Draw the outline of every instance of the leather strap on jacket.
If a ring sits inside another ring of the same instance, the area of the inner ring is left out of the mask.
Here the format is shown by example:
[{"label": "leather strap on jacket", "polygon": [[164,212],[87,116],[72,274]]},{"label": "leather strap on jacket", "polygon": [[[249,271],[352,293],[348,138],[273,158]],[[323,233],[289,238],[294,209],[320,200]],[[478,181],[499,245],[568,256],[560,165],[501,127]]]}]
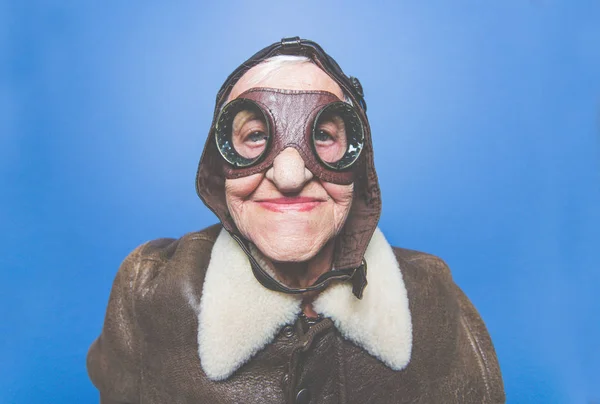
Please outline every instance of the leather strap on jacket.
[{"label": "leather strap on jacket", "polygon": [[235,234],[230,232],[231,237],[236,241],[247,256],[250,262],[253,273],[257,280],[265,287],[271,290],[288,294],[299,294],[314,291],[319,291],[323,289],[333,281],[352,281],[353,293],[358,299],[362,299],[363,291],[367,284],[367,280],[366,276],[367,266],[366,260],[363,259],[362,263],[359,267],[341,270],[335,270],[329,271],[323,274],[317,279],[313,285],[305,288],[291,288],[282,284],[272,277],[268,272],[263,269],[251,253],[247,241]]}]

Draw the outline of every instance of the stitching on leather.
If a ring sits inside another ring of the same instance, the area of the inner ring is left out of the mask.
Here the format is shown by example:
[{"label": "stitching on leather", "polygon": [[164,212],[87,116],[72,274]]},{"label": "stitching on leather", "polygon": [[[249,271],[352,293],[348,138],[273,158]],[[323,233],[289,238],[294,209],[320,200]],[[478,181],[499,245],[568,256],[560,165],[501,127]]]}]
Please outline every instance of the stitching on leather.
[{"label": "stitching on leather", "polygon": [[432,255],[426,254],[422,254],[424,255],[419,255],[415,257],[406,259],[408,262],[413,263],[420,261],[434,266],[435,272],[444,277],[448,278],[452,278],[451,272],[448,266],[443,259]]},{"label": "stitching on leather", "polygon": [[[142,256],[142,252],[148,244],[148,242],[134,250],[138,253],[135,256],[134,276],[133,280],[129,282],[129,290],[131,298],[131,310],[135,324],[136,335],[135,337],[140,345],[142,341],[139,336],[140,330],[137,319],[138,319],[136,312],[136,295],[134,292],[137,287],[139,277],[140,269],[144,260]],[[138,384],[137,388],[138,392],[138,399],[141,403],[142,385],[142,367],[143,346],[139,346],[138,359]]]},{"label": "stitching on leather", "polygon": [[462,325],[465,330],[469,340],[470,344],[475,352],[476,356],[481,372],[486,390],[486,396],[491,403],[491,391],[489,383],[489,371],[485,365],[485,359],[484,361],[482,350],[477,340],[473,335],[471,328],[468,322],[465,318],[461,312],[460,320]]},{"label": "stitching on leather", "polygon": [[199,240],[211,242],[213,245],[215,241],[215,240],[205,236],[193,236],[195,237],[191,237],[190,240],[195,240],[193,241]]},{"label": "stitching on leather", "polygon": [[155,258],[149,257],[140,257],[140,264],[143,262],[149,262],[147,261],[161,263],[165,263],[166,261]]},{"label": "stitching on leather", "polygon": [[339,99],[336,95],[328,91],[322,90],[302,90],[282,89],[267,87],[254,87],[247,90],[239,95],[238,98],[245,94],[256,92],[269,92],[274,93],[294,95],[315,94],[332,95]]},{"label": "stitching on leather", "polygon": [[334,342],[336,346],[336,353],[338,364],[339,399],[339,404],[347,404],[346,384],[346,380],[345,359],[342,351],[343,347],[340,335],[336,332],[334,336],[335,339]]},{"label": "stitching on leather", "polygon": [[[168,260],[162,259],[158,257],[151,257],[143,255],[143,251],[149,242],[148,242],[137,248],[139,251],[135,256],[136,259],[138,259],[140,264],[143,262],[154,262],[163,264],[168,262]],[[205,236],[194,236],[189,238],[190,241],[206,241],[214,244],[215,240]],[[137,278],[137,271],[136,273],[136,280]]]},{"label": "stitching on leather", "polygon": [[439,258],[429,255],[422,253],[422,255],[417,255],[417,256],[406,259],[407,261],[411,262],[420,261],[424,261],[428,263],[442,264],[442,260]]}]

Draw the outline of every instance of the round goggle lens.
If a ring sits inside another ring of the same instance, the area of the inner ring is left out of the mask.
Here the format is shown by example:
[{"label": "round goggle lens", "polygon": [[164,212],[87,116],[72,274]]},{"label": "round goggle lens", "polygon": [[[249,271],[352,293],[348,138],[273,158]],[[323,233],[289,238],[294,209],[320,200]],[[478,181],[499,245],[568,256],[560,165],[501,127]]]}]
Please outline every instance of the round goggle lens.
[{"label": "round goggle lens", "polygon": [[316,154],[323,164],[332,169],[338,170],[342,170],[347,168],[357,161],[364,145],[364,128],[358,114],[352,106],[343,102],[336,102],[328,105],[321,110],[317,116],[313,125],[312,136],[313,147]]},{"label": "round goggle lens", "polygon": [[270,142],[270,128],[267,118],[259,106],[251,100],[241,98],[232,101],[225,106],[218,117],[215,127],[215,135],[217,148],[225,160],[236,167],[246,167],[258,162],[265,153]]}]

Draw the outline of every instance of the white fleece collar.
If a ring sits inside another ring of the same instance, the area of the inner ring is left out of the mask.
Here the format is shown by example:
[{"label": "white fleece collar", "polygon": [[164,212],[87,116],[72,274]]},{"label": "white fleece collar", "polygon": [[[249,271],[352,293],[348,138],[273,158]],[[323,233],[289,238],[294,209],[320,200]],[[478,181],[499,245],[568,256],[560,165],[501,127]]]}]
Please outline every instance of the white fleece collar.
[{"label": "white fleece collar", "polygon": [[[207,376],[213,380],[222,380],[227,378],[273,340],[283,325],[294,323],[300,312],[301,297],[268,290],[254,278],[248,259],[235,240],[223,229],[214,244],[203,287],[203,292],[200,303],[192,302],[198,314],[198,342],[201,365]],[[406,290],[400,269],[392,249],[378,228],[372,238],[365,254],[368,284],[360,301],[353,295],[350,283],[346,282],[332,285],[319,295],[313,304],[315,312],[331,318],[343,337],[361,347],[394,370],[402,370],[410,360],[412,344],[412,326]]]}]

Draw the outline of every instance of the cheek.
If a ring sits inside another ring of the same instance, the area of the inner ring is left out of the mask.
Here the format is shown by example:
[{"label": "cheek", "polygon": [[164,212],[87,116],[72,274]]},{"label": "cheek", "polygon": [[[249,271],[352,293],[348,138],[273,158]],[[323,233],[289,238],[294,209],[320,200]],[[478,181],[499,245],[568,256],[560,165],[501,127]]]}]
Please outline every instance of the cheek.
[{"label": "cheek", "polygon": [[337,235],[341,230],[345,223],[351,208],[353,197],[353,184],[347,185],[341,185],[324,182],[322,184],[324,189],[331,198],[333,203],[333,214],[330,219],[334,220],[329,224],[333,226],[334,235]]},{"label": "cheek", "polygon": [[244,219],[246,210],[246,202],[259,186],[264,176],[262,173],[236,179],[226,179],[225,184],[225,189],[226,203],[229,211],[236,225],[240,230],[244,231],[247,220]]},{"label": "cheek", "polygon": [[347,207],[351,204],[353,197],[353,192],[354,184],[344,185],[340,185],[323,181],[322,184],[323,187],[327,193],[332,199],[335,204],[341,207]]},{"label": "cheek", "polygon": [[225,179],[225,191],[226,199],[228,203],[235,201],[244,200],[248,198],[258,187],[264,176],[262,173],[252,175],[236,179]]}]

